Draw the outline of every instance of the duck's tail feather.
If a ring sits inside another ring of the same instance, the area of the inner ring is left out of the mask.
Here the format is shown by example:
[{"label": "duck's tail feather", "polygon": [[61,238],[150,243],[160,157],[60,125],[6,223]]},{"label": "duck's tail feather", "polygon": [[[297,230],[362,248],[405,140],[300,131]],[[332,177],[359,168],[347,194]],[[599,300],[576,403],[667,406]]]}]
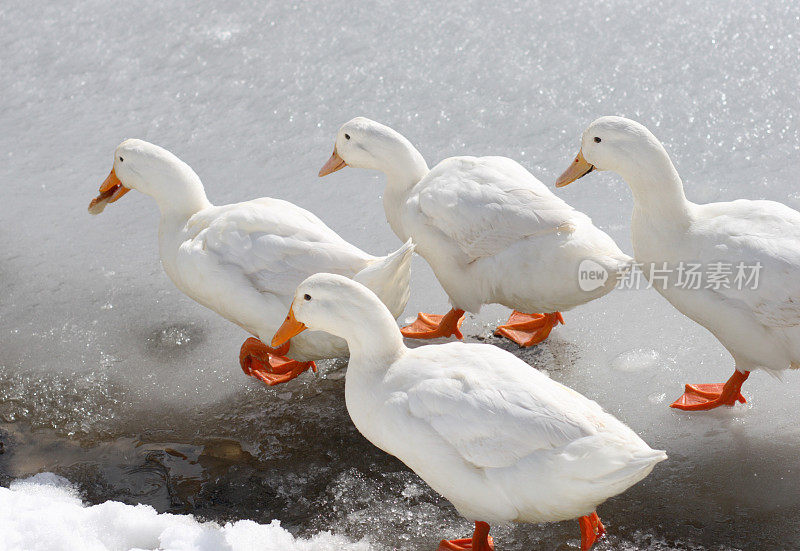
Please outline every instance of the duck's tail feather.
[{"label": "duck's tail feather", "polygon": [[410,239],[396,251],[386,256],[377,258],[371,261],[368,266],[356,274],[353,279],[371,289],[387,307],[395,318],[401,315],[405,308],[410,295],[410,271],[412,255],[415,246]]}]

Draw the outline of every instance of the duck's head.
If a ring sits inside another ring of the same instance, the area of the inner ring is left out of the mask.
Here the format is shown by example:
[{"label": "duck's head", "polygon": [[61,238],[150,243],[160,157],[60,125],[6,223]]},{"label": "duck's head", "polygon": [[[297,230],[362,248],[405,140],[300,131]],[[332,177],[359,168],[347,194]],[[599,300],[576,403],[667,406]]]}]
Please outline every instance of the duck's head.
[{"label": "duck's head", "polygon": [[128,139],[121,143],[115,150],[112,170],[99,189],[99,195],[91,201],[88,211],[92,214],[100,214],[107,204],[115,202],[132,189],[139,191],[153,197],[159,202],[180,201],[182,195],[186,195],[187,189],[199,183],[199,179],[192,169],[172,153],[154,144],[138,139]]},{"label": "duck's head", "polygon": [[326,273],[319,273],[309,277],[298,286],[287,317],[272,339],[272,347],[279,346],[306,329],[323,331],[346,339],[354,327],[363,325],[373,312],[384,311],[393,324],[393,319],[386,308],[373,292],[362,285],[344,276]]},{"label": "duck's head", "polygon": [[356,117],[340,127],[337,134],[332,155],[319,172],[320,178],[348,166],[359,168],[378,170],[384,172],[392,172],[401,166],[404,171],[414,171],[423,168],[427,173],[427,166],[419,153],[405,137],[389,127],[364,117]]},{"label": "duck's head", "polygon": [[636,121],[616,116],[604,116],[592,122],[582,135],[581,147],[573,162],[556,181],[556,187],[563,187],[595,170],[609,170],[625,176],[641,170],[651,161],[666,154],[662,145],[648,129]]}]

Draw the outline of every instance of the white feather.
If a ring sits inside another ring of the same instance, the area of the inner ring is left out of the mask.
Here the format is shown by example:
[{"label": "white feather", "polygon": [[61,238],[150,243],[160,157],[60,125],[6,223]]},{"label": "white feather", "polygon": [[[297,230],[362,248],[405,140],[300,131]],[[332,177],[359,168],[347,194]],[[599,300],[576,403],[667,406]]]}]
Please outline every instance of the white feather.
[{"label": "white feather", "polygon": [[[387,185],[383,200],[386,216],[394,232],[402,239],[413,239],[419,253],[429,263],[454,307],[477,312],[483,304],[497,303],[526,312],[551,312],[567,310],[604,295],[613,289],[620,274],[630,269],[631,258],[623,253],[608,235],[593,225],[588,216],[574,209],[557,197],[519,163],[505,157],[456,157],[445,159],[429,171],[419,152],[403,137],[389,128],[364,118],[357,118],[341,127],[336,145],[338,153],[350,166],[379,169],[387,174]],[[578,277],[579,267],[584,260],[595,261],[609,274],[605,284],[589,291],[580,288]]]},{"label": "white feather", "polygon": [[[677,309],[712,332],[733,356],[738,370],[745,371],[762,368],[774,373],[800,365],[800,213],[778,202],[740,200],[707,204],[695,204],[685,198],[682,181],[661,144],[643,125],[618,117],[604,117],[592,123],[584,134],[582,152],[587,161],[602,169],[613,169],[623,177],[633,191],[635,202],[632,226],[632,239],[637,261],[645,265],[645,274],[650,276],[647,266],[666,263],[672,271],[682,264],[698,264],[706,275],[721,267],[725,274],[720,285],[711,284],[706,280],[698,288],[676,285],[673,279],[669,285],[654,285]],[[747,277],[757,272],[757,279],[736,281],[738,266],[742,266]],[[594,142],[592,136],[602,136],[601,142]]]},{"label": "white feather", "polygon": [[352,352],[346,378],[346,402],[349,413],[360,432],[375,445],[403,461],[469,519],[490,522],[526,521],[537,522],[561,520],[589,514],[604,500],[625,490],[646,476],[658,462],[666,458],[664,452],[651,449],[636,434],[594,402],[546,376],[509,353],[491,345],[455,343],[406,349],[394,320],[375,295],[355,282],[330,274],[316,274],[298,286],[294,309],[296,319],[311,328],[331,331],[346,339]]},{"label": "white feather", "polygon": [[[208,201],[199,178],[188,166],[166,150],[139,140],[128,140],[119,147],[117,156],[126,160],[115,163],[115,169],[125,184],[155,197],[162,213],[159,234],[160,255],[164,269],[179,289],[193,299],[240,326],[267,344],[284,319],[297,285],[313,273],[326,272],[357,278],[367,284],[389,305],[394,316],[400,316],[409,297],[410,263],[414,245],[407,243],[387,257],[375,257],[347,242],[311,213],[289,202],[266,198],[214,207]],[[326,333],[306,332],[293,339],[288,356],[302,361],[343,356],[348,352],[343,340]]]}]

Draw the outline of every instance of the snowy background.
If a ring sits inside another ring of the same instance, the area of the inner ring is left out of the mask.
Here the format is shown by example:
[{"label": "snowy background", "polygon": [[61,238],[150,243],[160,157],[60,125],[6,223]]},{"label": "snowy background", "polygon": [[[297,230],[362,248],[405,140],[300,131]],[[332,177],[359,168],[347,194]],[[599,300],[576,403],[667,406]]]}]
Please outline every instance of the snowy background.
[{"label": "snowy background", "polygon": [[[346,239],[377,255],[400,246],[385,221],[381,203],[383,176],[350,168],[318,180],[340,124],[360,114],[391,125],[414,142],[431,165],[452,154],[510,155],[550,185],[575,156],[583,127],[602,114],[637,118],[663,140],[695,202],[762,197],[800,208],[800,5],[795,0],[674,2],[632,0],[560,2],[299,2],[42,2],[3,0],[0,16],[0,428],[0,488],[1,549],[180,549],[251,548],[312,550],[345,549],[434,549],[441,537],[466,537],[471,527],[401,463],[372,447],[354,430],[343,405],[344,361],[325,363],[321,372],[271,390],[242,375],[236,358],[245,333],[178,293],[160,267],[157,252],[157,209],[150,199],[133,192],[94,218],[85,209],[110,169],[115,146],[127,137],[143,138],[170,149],[198,171],[212,201],[221,204],[265,195],[290,200],[316,213]],[[670,456],[648,479],[598,509],[611,535],[598,549],[784,549],[800,547],[800,429],[797,422],[800,374],[787,373],[783,382],[757,372],[743,388],[750,404],[725,411],[690,415],[667,408],[686,382],[722,382],[733,372],[732,360],[709,333],[682,316],[652,290],[620,291],[570,313],[544,344],[520,353],[510,343],[488,338],[600,403]],[[630,191],[616,176],[596,173],[557,193],[589,215],[629,253]],[[578,523],[494,527],[498,550],[578,549]],[[415,259],[408,318],[419,310],[444,312],[447,299],[422,259]],[[463,326],[470,339],[485,338],[508,311],[489,306]],[[70,481],[48,476],[22,481],[38,472],[54,472]]]}]

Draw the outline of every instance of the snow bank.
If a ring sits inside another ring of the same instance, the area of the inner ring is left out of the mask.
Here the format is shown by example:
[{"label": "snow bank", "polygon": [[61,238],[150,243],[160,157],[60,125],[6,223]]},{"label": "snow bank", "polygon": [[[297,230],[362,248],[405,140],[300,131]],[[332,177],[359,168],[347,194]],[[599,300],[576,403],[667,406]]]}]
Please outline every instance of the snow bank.
[{"label": "snow bank", "polygon": [[233,551],[238,550],[257,551],[367,551],[372,547],[364,541],[354,542],[328,532],[321,532],[308,539],[295,538],[275,520],[267,526],[246,520],[221,525],[200,522],[190,515],[159,514],[152,507],[145,505],[134,506],[112,501],[92,506],[84,505],[69,481],[50,472],[13,482],[9,488],[0,488],[0,526],[3,532],[0,548],[10,551],[58,551],[62,550],[101,551],[157,550],[170,551]]}]

